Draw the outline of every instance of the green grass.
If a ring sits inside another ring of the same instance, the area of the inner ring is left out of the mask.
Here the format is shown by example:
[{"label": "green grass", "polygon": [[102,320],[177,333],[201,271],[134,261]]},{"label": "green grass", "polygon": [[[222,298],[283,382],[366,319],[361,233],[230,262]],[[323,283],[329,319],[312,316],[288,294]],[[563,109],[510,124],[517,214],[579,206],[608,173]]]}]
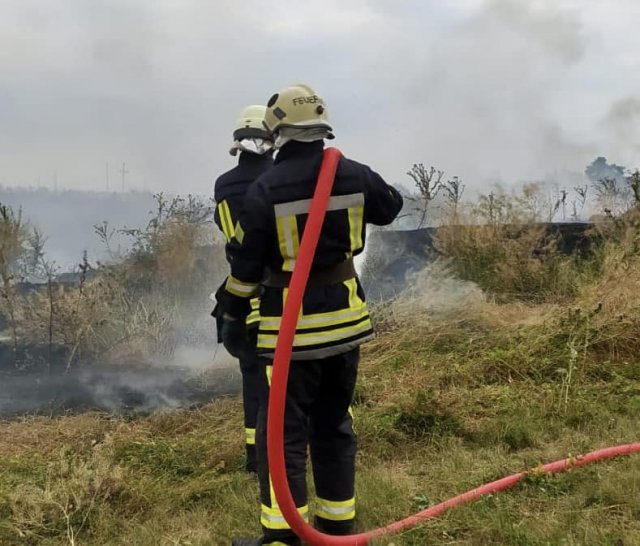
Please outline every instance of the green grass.
[{"label": "green grass", "polygon": [[[575,360],[571,380],[558,371],[570,365],[566,340],[573,330],[560,331],[541,311],[540,319],[520,325],[490,316],[490,312],[511,313],[506,307],[493,306],[476,315],[470,311],[465,321],[417,321],[412,331],[392,331],[381,336],[365,350],[354,410],[359,443],[357,486],[360,531],[383,525],[486,482],[546,462],[602,447],[640,440],[640,362],[588,353]],[[94,414],[56,418],[29,418],[15,423],[0,423],[0,545],[226,545],[233,536],[258,534],[257,482],[242,471],[244,449],[240,399],[220,399],[200,410],[178,411],[144,418],[124,419]],[[640,545],[640,458],[636,456],[600,464],[555,477],[532,475],[512,491],[487,497],[413,530],[375,542],[387,545]]]}]

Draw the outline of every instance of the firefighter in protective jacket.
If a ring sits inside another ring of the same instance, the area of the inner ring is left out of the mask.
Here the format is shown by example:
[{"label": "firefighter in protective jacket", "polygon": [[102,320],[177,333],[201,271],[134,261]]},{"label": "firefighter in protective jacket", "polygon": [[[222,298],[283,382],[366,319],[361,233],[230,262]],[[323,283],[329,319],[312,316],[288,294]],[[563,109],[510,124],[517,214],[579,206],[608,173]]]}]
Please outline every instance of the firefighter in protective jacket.
[{"label": "firefighter in protective jacket", "polygon": [[[215,218],[216,223],[223,233],[228,245],[234,237],[236,225],[242,213],[244,197],[250,185],[263,173],[272,167],[273,142],[270,133],[264,126],[265,106],[251,105],[242,110],[237,120],[233,134],[234,143],[230,151],[231,155],[238,155],[238,165],[220,176],[215,182],[214,197],[216,203]],[[252,310],[245,322],[246,326],[241,337],[231,337],[224,327],[230,325],[222,323],[220,337],[225,339],[227,348],[232,355],[238,357],[242,374],[242,384],[246,446],[246,471],[256,472],[256,427],[258,408],[258,378],[259,364],[256,353],[257,330],[259,318],[259,300],[255,297],[251,302]]]},{"label": "firefighter in protective jacket", "polygon": [[[353,264],[353,257],[364,250],[367,223],[386,225],[393,221],[402,207],[402,196],[367,165],[341,157],[298,322],[288,384],[285,420],[285,454],[289,483],[300,514],[308,519],[308,503],[305,476],[307,448],[310,449],[316,493],[315,527],[334,536],[353,533],[356,512],[354,488],[356,444],[350,411],[359,360],[359,345],[373,337],[373,330],[363,291]],[[251,310],[251,298],[260,291],[260,317],[257,346],[261,364],[261,394],[257,430],[258,472],[260,478],[262,539],[234,539],[234,546],[279,545],[301,544],[287,524],[276,502],[270,482],[266,450],[266,417],[272,361],[287,292],[323,156],[324,139],[333,138],[324,101],[307,85],[294,85],[273,96],[268,103],[264,122],[273,135],[278,152],[272,169],[261,175],[250,188],[244,202],[244,210],[229,248],[231,271],[225,290],[217,294],[226,318],[240,327]]]}]

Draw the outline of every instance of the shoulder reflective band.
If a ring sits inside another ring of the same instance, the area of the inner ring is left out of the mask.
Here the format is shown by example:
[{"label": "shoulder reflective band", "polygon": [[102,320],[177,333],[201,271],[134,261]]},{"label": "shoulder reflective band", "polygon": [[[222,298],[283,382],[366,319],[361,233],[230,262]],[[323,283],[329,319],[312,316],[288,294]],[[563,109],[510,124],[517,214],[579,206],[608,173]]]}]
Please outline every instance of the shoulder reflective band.
[{"label": "shoulder reflective band", "polygon": [[[336,196],[330,196],[326,211],[334,211],[343,210],[364,205],[364,193],[358,193]],[[306,199],[274,205],[275,217],[281,217],[295,215],[307,214],[310,210],[312,199]]]},{"label": "shoulder reflective band", "polygon": [[226,200],[222,200],[218,205],[218,211],[223,232],[228,242],[233,238],[235,231],[230,209],[228,204]]}]

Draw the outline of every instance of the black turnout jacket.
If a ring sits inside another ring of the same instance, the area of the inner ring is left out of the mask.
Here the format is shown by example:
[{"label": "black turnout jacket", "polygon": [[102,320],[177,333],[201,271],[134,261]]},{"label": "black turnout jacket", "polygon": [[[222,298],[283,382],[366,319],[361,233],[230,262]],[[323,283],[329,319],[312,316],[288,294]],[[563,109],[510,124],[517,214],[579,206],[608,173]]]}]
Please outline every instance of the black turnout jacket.
[{"label": "black turnout jacket", "polygon": [[[239,156],[238,165],[220,176],[216,180],[214,190],[214,198],[216,205],[214,220],[223,233],[228,245],[234,237],[237,223],[243,212],[244,199],[249,187],[259,176],[272,167],[273,163],[272,154],[268,153],[260,155],[242,151]],[[247,318],[247,324],[256,324],[259,319],[259,300],[255,298],[251,300],[252,311]]]},{"label": "black turnout jacket", "polygon": [[[260,322],[258,336],[258,351],[267,357],[273,355],[287,291],[286,287],[262,286],[266,271],[292,272],[294,267],[323,156],[324,141],[308,143],[290,141],[279,151],[273,167],[259,177],[247,192],[238,224],[227,248],[231,269],[224,291],[218,293],[219,302],[224,311],[236,317],[246,316],[251,310],[250,299],[260,292]],[[332,193],[312,267],[312,272],[331,269],[361,253],[365,246],[366,224],[387,225],[395,219],[402,207],[402,195],[367,166],[342,156],[339,164]],[[361,284],[355,275],[349,279],[327,284],[311,284],[307,287],[293,347],[293,359],[299,360],[324,358],[346,352],[373,337],[373,331]]]}]

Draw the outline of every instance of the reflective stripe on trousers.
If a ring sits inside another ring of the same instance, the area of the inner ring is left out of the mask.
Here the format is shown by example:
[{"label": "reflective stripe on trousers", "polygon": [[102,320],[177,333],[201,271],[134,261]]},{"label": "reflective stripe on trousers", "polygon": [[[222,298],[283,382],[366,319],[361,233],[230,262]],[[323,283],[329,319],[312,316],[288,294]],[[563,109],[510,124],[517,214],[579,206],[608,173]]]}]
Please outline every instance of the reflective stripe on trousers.
[{"label": "reflective stripe on trousers", "polygon": [[355,504],[355,498],[352,498],[345,501],[333,501],[321,498],[317,498],[316,515],[324,519],[332,521],[344,521],[354,519],[356,515]]}]

